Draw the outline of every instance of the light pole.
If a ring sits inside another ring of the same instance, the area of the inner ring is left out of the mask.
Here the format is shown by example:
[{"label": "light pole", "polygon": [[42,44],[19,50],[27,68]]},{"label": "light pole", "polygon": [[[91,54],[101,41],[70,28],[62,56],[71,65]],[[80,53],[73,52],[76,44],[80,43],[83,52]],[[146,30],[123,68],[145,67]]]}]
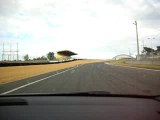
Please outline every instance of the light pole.
[{"label": "light pole", "polygon": [[147,38],[151,40],[151,47],[153,50],[152,46],[153,48],[152,44],[152,40],[155,39],[154,37],[152,38]]},{"label": "light pole", "polygon": [[139,43],[138,34],[137,21],[136,21],[132,24],[135,24],[136,28],[136,32],[137,42],[137,60],[140,60],[139,51]]},{"label": "light pole", "polygon": [[152,40],[155,39],[154,37],[152,38],[147,38],[151,40],[151,47],[152,59],[152,65],[153,63],[153,57],[154,59],[153,51]]},{"label": "light pole", "polygon": [[143,39],[142,44],[144,50],[144,45],[145,47],[144,42],[144,41]]}]

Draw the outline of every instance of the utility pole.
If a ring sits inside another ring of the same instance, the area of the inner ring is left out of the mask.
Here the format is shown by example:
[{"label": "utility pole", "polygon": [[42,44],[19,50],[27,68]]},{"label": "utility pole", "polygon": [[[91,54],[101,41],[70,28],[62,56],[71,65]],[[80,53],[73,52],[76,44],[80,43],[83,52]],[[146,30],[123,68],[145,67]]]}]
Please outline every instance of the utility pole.
[{"label": "utility pole", "polygon": [[4,42],[3,44],[3,48],[2,57],[2,62],[4,59]]},{"label": "utility pole", "polygon": [[153,63],[154,55],[153,51],[154,52],[152,44],[152,40],[155,39],[154,37],[152,38],[147,38],[151,40],[151,47],[152,59],[152,65]]},{"label": "utility pole", "polygon": [[10,61],[14,60],[15,56],[16,56],[18,62],[19,58],[19,54],[18,45],[18,41],[17,43],[17,47],[14,51],[12,48],[13,47],[11,42],[9,45],[9,46],[8,50],[5,50],[5,46],[4,42],[2,48],[3,46],[2,50],[3,48],[2,55],[2,61],[6,60],[8,55],[8,61]]},{"label": "utility pole", "polygon": [[12,53],[12,43],[10,43],[10,50],[9,61],[11,61]]},{"label": "utility pole", "polygon": [[144,45],[145,47],[144,42],[144,41],[143,39],[142,44],[144,50]]},{"label": "utility pole", "polygon": [[129,49],[129,54],[131,57],[130,47]]},{"label": "utility pole", "polygon": [[19,53],[18,48],[18,41],[17,43],[17,62],[19,59],[18,51]]},{"label": "utility pole", "polygon": [[137,21],[134,21],[136,22],[132,24],[135,24],[136,28],[136,32],[137,42],[137,60],[140,60],[139,49],[139,41],[138,34]]}]

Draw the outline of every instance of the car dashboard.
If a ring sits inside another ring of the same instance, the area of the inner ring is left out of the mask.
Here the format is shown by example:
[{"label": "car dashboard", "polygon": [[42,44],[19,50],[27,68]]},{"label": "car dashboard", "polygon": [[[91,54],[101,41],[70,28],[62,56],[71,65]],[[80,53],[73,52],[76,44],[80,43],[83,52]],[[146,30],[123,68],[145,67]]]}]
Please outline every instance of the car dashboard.
[{"label": "car dashboard", "polygon": [[86,96],[14,96],[10,97],[4,96],[6,97],[0,97],[0,120],[5,120],[9,119],[16,120],[67,120],[120,120],[160,120],[160,103],[159,99],[144,98],[122,97],[108,97]]}]

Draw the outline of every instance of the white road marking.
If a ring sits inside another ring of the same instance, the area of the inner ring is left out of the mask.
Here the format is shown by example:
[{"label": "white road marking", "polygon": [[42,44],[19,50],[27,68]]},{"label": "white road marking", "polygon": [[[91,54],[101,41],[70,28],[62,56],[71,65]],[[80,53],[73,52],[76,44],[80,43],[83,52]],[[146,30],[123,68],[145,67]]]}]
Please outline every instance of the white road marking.
[{"label": "white road marking", "polygon": [[[21,86],[8,91],[1,93],[1,95],[4,95],[15,91],[28,86],[39,82],[47,79],[58,75],[66,72],[71,70],[75,69],[75,67],[68,69],[63,71],[50,76],[43,78],[33,82],[26,84]],[[76,66],[77,69],[78,66]]]},{"label": "white road marking", "polygon": [[74,70],[72,70],[71,73],[72,74],[76,71]]},{"label": "white road marking", "polygon": [[[146,70],[151,71],[160,71],[160,70],[149,69],[143,68],[134,67],[126,66],[119,65],[111,64],[107,64],[110,65],[116,66],[129,68],[136,69]],[[106,63],[105,62],[105,64],[106,64]]]},{"label": "white road marking", "polygon": [[107,62],[103,63],[108,65],[111,64]]}]

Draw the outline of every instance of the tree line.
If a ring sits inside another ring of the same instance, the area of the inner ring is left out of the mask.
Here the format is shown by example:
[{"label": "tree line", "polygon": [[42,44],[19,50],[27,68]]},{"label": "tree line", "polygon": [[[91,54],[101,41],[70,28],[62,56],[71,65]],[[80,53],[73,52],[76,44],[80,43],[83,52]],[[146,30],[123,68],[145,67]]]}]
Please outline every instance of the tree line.
[{"label": "tree line", "polygon": [[55,59],[54,52],[50,52],[45,56],[38,57],[31,59],[30,58],[28,54],[24,55],[23,59],[25,60],[23,61],[28,61],[32,60],[36,61],[34,60],[50,60],[50,61]]},{"label": "tree line", "polygon": [[160,45],[159,47],[158,45],[156,50],[152,49],[154,48],[144,47],[142,53],[145,53],[147,55],[152,55],[150,54],[159,55],[160,53]]}]

